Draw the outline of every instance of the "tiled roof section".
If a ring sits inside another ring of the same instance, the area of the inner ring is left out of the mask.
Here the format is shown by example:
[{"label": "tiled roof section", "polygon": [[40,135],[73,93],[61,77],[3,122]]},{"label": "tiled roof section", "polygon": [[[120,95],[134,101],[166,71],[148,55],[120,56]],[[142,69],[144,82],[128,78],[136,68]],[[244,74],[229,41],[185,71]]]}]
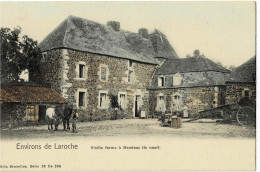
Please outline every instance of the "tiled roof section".
[{"label": "tiled roof section", "polygon": [[228,79],[229,73],[225,73],[213,71],[204,71],[200,72],[193,72],[181,73],[181,75],[182,81],[180,85],[173,85],[173,76],[172,74],[164,75],[162,76],[165,76],[165,86],[161,87],[158,87],[158,77],[162,75],[154,75],[151,85],[150,89],[167,88],[177,88],[182,87],[180,88],[191,87],[199,87],[204,86],[202,87],[215,86],[221,86],[225,85],[225,81]]},{"label": "tiled roof section", "polygon": [[155,31],[149,35],[151,41],[153,45],[154,49],[156,55],[154,56],[158,57],[162,57],[168,59],[179,59],[178,55],[177,54],[167,39],[165,35],[161,33],[158,29],[155,29]]},{"label": "tiled roof section", "polygon": [[237,82],[255,82],[256,76],[256,56],[254,56],[245,63],[238,67],[234,69],[231,73],[230,77],[228,81]]},{"label": "tiled roof section", "polygon": [[230,73],[230,71],[223,67],[215,63],[211,60],[203,57],[197,57],[199,58],[193,57],[189,58],[173,59],[175,60],[170,59],[166,60],[158,69],[155,74],[157,75],[161,75],[179,73],[193,72],[212,71],[227,73]]},{"label": "tiled roof section", "polygon": [[137,61],[154,64],[158,64],[154,57],[156,56],[150,39],[146,39],[139,34],[126,31],[114,31],[111,27],[104,25],[91,21],[77,17],[70,16],[64,21],[52,32],[39,44],[41,51],[46,51],[57,48],[69,48],[77,50],[82,51],[93,53],[102,54],[117,57],[131,59]]},{"label": "tiled roof section", "polygon": [[38,86],[29,86],[13,85],[15,86],[7,85],[3,85],[2,87],[1,85],[0,97],[1,101],[5,103],[65,103],[65,100],[58,92],[51,88],[49,88]]}]

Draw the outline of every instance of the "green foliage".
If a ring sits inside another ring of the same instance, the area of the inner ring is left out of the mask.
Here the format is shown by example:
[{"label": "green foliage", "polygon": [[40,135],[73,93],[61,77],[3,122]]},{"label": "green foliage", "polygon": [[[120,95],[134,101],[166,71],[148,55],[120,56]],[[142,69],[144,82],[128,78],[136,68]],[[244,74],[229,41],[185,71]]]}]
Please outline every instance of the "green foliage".
[{"label": "green foliage", "polygon": [[37,58],[40,53],[40,51],[38,47],[37,46],[37,42],[25,35],[20,38],[21,31],[20,27],[15,28],[12,30],[9,28],[2,28],[2,26],[0,31],[1,39],[1,73],[0,77],[2,82],[18,81],[19,80],[19,76],[23,70],[27,69],[30,71],[38,71],[39,58]]},{"label": "green foliage", "polygon": [[112,109],[113,108],[119,108],[118,97],[118,96],[111,94],[109,94],[110,101]]}]

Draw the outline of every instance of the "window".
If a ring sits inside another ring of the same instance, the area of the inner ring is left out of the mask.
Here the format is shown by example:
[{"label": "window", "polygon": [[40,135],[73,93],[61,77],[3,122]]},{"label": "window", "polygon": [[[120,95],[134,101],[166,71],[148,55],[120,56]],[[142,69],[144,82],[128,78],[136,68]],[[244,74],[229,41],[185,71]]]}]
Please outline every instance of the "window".
[{"label": "window", "polygon": [[159,78],[158,76],[158,86],[161,87],[165,86],[165,77],[164,76],[160,76]]},{"label": "window", "polygon": [[126,109],[126,94],[124,93],[119,93],[119,99],[118,97],[119,102],[118,100],[119,105],[121,108],[122,109]]},{"label": "window", "polygon": [[131,83],[132,83],[134,79],[134,75],[133,71],[130,71],[129,69],[128,74],[128,82]]},{"label": "window", "polygon": [[108,79],[108,67],[106,66],[101,66],[100,69],[100,80],[103,81],[107,81]]},{"label": "window", "polygon": [[86,108],[87,104],[87,89],[79,88],[78,87],[76,94],[75,92],[76,102],[76,107],[79,108],[83,109]]},{"label": "window", "polygon": [[79,64],[79,78],[85,78],[85,65],[81,64]]},{"label": "window", "polygon": [[180,96],[176,95],[174,97],[175,100],[179,100],[180,98]]},{"label": "window", "polygon": [[158,111],[164,112],[166,109],[165,103],[164,96],[160,95],[159,97],[158,95],[157,108],[158,106]]},{"label": "window", "polygon": [[173,75],[173,86],[176,86],[181,85],[182,81],[182,77],[180,73],[177,73]]},{"label": "window", "polygon": [[82,61],[78,61],[80,62],[76,63],[76,79],[78,79],[83,80],[87,78],[87,69],[86,62]]},{"label": "window", "polygon": [[107,109],[108,107],[109,98],[108,95],[108,91],[99,91],[98,102],[98,106],[96,106],[100,109]]},{"label": "window", "polygon": [[182,107],[183,109],[183,104],[181,95],[179,93],[175,93],[177,94],[173,95],[173,110],[175,111],[179,111],[183,110]]},{"label": "window", "polygon": [[46,62],[47,54],[47,52],[43,52],[45,53],[42,53],[41,62]]},{"label": "window", "polygon": [[249,90],[245,90],[244,93],[244,97],[249,97]]},{"label": "window", "polygon": [[78,99],[79,99],[78,103],[78,107],[85,107],[85,92],[79,92],[79,96]]},{"label": "window", "polygon": [[130,68],[134,65],[133,64],[132,60],[129,60],[129,66]]}]

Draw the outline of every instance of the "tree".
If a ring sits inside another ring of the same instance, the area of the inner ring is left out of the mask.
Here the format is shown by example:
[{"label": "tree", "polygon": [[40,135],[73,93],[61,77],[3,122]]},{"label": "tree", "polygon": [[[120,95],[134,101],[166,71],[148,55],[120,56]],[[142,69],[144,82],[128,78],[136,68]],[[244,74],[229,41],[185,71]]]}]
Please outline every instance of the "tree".
[{"label": "tree", "polygon": [[26,35],[22,36],[22,38],[20,38],[21,31],[20,27],[15,28],[12,30],[9,28],[2,28],[2,26],[0,31],[1,39],[1,73],[0,78],[1,76],[1,82],[6,82],[17,81],[19,80],[19,76],[23,70],[27,69],[30,71],[36,71],[39,69],[38,65],[39,63],[39,59],[38,57],[40,53],[39,47],[38,49],[37,45],[37,41],[35,41],[31,38],[30,38]]}]

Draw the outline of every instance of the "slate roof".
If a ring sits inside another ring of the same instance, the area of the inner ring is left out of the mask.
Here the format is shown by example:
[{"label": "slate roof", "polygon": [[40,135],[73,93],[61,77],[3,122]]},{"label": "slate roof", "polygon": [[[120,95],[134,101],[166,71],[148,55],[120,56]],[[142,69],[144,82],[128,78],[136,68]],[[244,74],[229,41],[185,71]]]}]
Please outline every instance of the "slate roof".
[{"label": "slate roof", "polygon": [[255,82],[256,76],[256,56],[254,56],[245,63],[236,68],[232,71],[228,81],[235,82]]},{"label": "slate roof", "polygon": [[213,71],[226,73],[230,73],[230,71],[223,67],[217,64],[211,60],[207,58],[203,57],[192,57],[190,58],[170,59],[166,60],[158,69],[155,74],[156,75],[161,75],[179,73],[196,72],[209,71]]},{"label": "slate roof", "polygon": [[156,57],[160,57],[168,59],[179,59],[179,58],[177,54],[167,39],[166,36],[157,29],[155,29],[154,32],[149,35],[151,41],[153,45],[156,56]]},{"label": "slate roof", "polygon": [[65,103],[65,99],[56,91],[54,89],[40,86],[36,86],[18,85],[2,85],[1,87],[0,94],[0,98],[1,102],[6,103]]},{"label": "slate roof", "polygon": [[[165,36],[158,32],[151,34],[151,38],[146,39],[139,34],[121,30],[117,31],[108,26],[101,24],[85,19],[73,16],[69,16],[40,43],[39,46],[42,52],[58,48],[68,48],[87,52],[100,54],[123,58],[131,59],[137,61],[154,64],[158,64],[154,57],[159,56],[166,58],[178,58],[175,52],[168,41]],[[157,39],[161,42],[156,43],[157,37],[162,37]],[[157,47],[155,52],[154,47]]]}]

